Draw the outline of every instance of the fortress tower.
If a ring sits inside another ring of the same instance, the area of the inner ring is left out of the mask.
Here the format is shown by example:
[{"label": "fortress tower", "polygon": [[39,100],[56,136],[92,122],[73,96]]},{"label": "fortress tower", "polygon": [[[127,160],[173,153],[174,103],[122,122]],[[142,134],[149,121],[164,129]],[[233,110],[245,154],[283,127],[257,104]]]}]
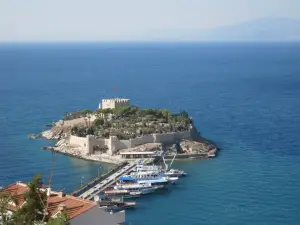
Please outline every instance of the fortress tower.
[{"label": "fortress tower", "polygon": [[130,99],[125,99],[116,98],[112,99],[102,99],[102,101],[100,105],[99,103],[99,108],[104,109],[110,108],[112,109],[125,106],[129,106],[130,104]]}]

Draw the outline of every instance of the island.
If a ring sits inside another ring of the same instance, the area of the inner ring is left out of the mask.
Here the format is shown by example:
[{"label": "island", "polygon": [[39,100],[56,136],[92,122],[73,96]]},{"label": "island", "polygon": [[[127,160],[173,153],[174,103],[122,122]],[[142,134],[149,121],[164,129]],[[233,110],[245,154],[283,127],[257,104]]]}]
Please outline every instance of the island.
[{"label": "island", "polygon": [[175,158],[178,159],[195,159],[199,158],[203,159],[215,157],[217,150],[216,145],[210,141],[200,136],[194,124],[193,120],[185,110],[178,113],[172,113],[166,109],[155,109],[147,108],[143,109],[130,104],[130,99],[113,98],[115,99],[102,99],[97,110],[93,111],[89,110],[82,110],[70,113],[65,113],[64,119],[58,121],[53,123],[51,129],[46,130],[38,135],[30,135],[31,138],[40,137],[51,140],[58,140],[54,146],[44,148],[49,150],[69,155],[88,160],[98,161],[116,164],[131,160],[160,157],[163,155],[166,160]]}]

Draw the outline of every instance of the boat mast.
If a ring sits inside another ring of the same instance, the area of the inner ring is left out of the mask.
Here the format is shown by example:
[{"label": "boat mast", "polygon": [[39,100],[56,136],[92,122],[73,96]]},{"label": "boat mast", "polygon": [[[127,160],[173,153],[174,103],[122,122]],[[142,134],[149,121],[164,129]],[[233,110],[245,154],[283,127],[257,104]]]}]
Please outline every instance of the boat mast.
[{"label": "boat mast", "polygon": [[178,153],[176,153],[173,158],[170,164],[170,168],[172,164],[177,154]]},{"label": "boat mast", "polygon": [[165,161],[163,153],[162,156],[161,156],[163,160],[165,167],[166,172],[168,170],[168,166]]}]

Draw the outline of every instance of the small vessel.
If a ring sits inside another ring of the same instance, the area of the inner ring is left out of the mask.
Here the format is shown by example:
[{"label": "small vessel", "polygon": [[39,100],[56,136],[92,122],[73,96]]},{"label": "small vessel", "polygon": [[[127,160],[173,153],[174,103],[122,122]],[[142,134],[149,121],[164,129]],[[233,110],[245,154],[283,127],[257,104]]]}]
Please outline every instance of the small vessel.
[{"label": "small vessel", "polygon": [[214,158],[216,156],[215,153],[208,153],[208,157],[210,158]]},{"label": "small vessel", "polygon": [[124,202],[124,199],[119,197],[114,197],[110,198],[103,196],[97,196],[97,198],[95,200],[97,203],[99,207],[104,207],[108,210],[121,210],[128,209],[136,207],[136,202]]},{"label": "small vessel", "polygon": [[162,176],[158,174],[156,174],[154,175],[148,172],[137,172],[136,174],[126,175],[120,177],[120,182],[123,183],[130,183],[147,184],[152,186],[153,187],[158,188],[162,188],[167,186],[170,182],[167,177]]},{"label": "small vessel", "polygon": [[182,170],[175,169],[171,169],[164,174],[170,177],[178,177],[185,176],[188,174],[186,173]]},{"label": "small vessel", "polygon": [[134,172],[138,172],[153,171],[157,171],[155,172],[163,171],[163,167],[159,165],[144,165],[139,163],[139,165],[138,163],[134,171]]},{"label": "small vessel", "polygon": [[[167,181],[172,184],[174,184],[178,179],[178,177],[172,177],[166,176],[164,172],[162,171],[145,171],[141,172],[134,172],[129,175],[133,176],[136,180],[140,181],[141,180],[154,180],[158,179],[159,180],[163,180]],[[156,184],[157,183],[153,184],[156,185]]]},{"label": "small vessel", "polygon": [[119,190],[111,189],[113,190],[108,190],[104,191],[104,196],[107,197],[120,197],[127,198],[140,197],[141,193],[140,191],[133,191],[123,190]]},{"label": "small vessel", "polygon": [[150,184],[158,189],[159,188],[165,188],[167,187],[169,183],[174,183],[172,182],[171,182],[165,178],[160,178],[162,179],[156,179],[150,180],[152,179],[144,180],[138,180],[137,182],[140,184]]},{"label": "small vessel", "polygon": [[137,191],[141,192],[142,195],[147,194],[153,193],[157,188],[152,186],[151,183],[141,184],[137,183],[125,184],[119,183],[113,187],[115,188],[113,189],[120,190]]}]

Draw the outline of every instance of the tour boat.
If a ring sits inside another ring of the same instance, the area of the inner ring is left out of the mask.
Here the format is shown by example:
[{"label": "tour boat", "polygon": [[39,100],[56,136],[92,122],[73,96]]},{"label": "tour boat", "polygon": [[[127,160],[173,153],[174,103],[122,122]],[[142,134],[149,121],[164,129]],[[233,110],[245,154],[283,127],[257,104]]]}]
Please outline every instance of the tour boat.
[{"label": "tour boat", "polygon": [[171,183],[172,184],[176,183],[175,182],[174,180],[169,180],[165,178],[161,178],[159,179],[155,179],[151,180],[153,179],[143,180],[138,180],[137,183],[142,184],[146,184],[148,183],[152,185],[152,186],[156,186],[158,188],[163,188],[167,187],[167,185]]},{"label": "tour boat", "polygon": [[157,188],[152,186],[151,183],[143,184],[135,183],[129,184],[125,184],[119,183],[113,187],[115,188],[113,189],[120,190],[136,191],[140,191],[142,195],[145,194],[149,194],[154,192]]},{"label": "tour boat", "polygon": [[159,165],[149,165],[137,164],[136,168],[135,168],[134,172],[138,172],[153,171],[163,171],[163,167]]},{"label": "tour boat", "polygon": [[145,166],[147,165],[141,166],[141,165],[134,171],[141,172],[147,172],[152,171],[161,173],[165,176],[172,177],[177,177],[186,176],[187,174],[182,170],[175,169],[171,169],[165,172],[164,171],[161,166]]},{"label": "tour boat", "polygon": [[140,180],[147,180],[160,179],[164,179],[168,180],[168,181],[173,184],[179,179],[176,177],[170,177],[166,176],[164,172],[162,171],[145,171],[141,172],[132,172],[130,175],[134,177],[135,179]]},{"label": "tour boat", "polygon": [[140,162],[138,163],[136,167],[135,172],[147,172],[151,171],[154,173],[160,173],[164,176],[166,176],[170,178],[171,182],[176,182],[176,178],[175,180],[172,178],[177,177],[185,176],[187,175],[183,170],[173,169],[169,169],[171,166],[176,156],[176,154],[175,154],[172,160],[170,165],[166,164],[165,160],[163,156],[162,157],[165,167],[163,168],[162,166],[158,165],[145,165]]},{"label": "tour boat", "polygon": [[145,171],[143,172],[132,172],[130,175],[122,176],[120,180],[126,181],[130,181],[130,179],[132,183],[149,183],[153,186],[159,186],[163,185],[165,186],[170,183],[173,184],[179,179],[176,177],[170,177],[164,176],[164,174],[159,171]]},{"label": "tour boat", "polygon": [[147,178],[145,177],[133,176],[129,175],[125,175],[120,177],[120,182],[123,183],[131,183],[146,184],[146,183],[152,186],[153,187],[158,188],[162,188],[167,186],[170,182],[166,177],[152,177],[148,176]]}]

